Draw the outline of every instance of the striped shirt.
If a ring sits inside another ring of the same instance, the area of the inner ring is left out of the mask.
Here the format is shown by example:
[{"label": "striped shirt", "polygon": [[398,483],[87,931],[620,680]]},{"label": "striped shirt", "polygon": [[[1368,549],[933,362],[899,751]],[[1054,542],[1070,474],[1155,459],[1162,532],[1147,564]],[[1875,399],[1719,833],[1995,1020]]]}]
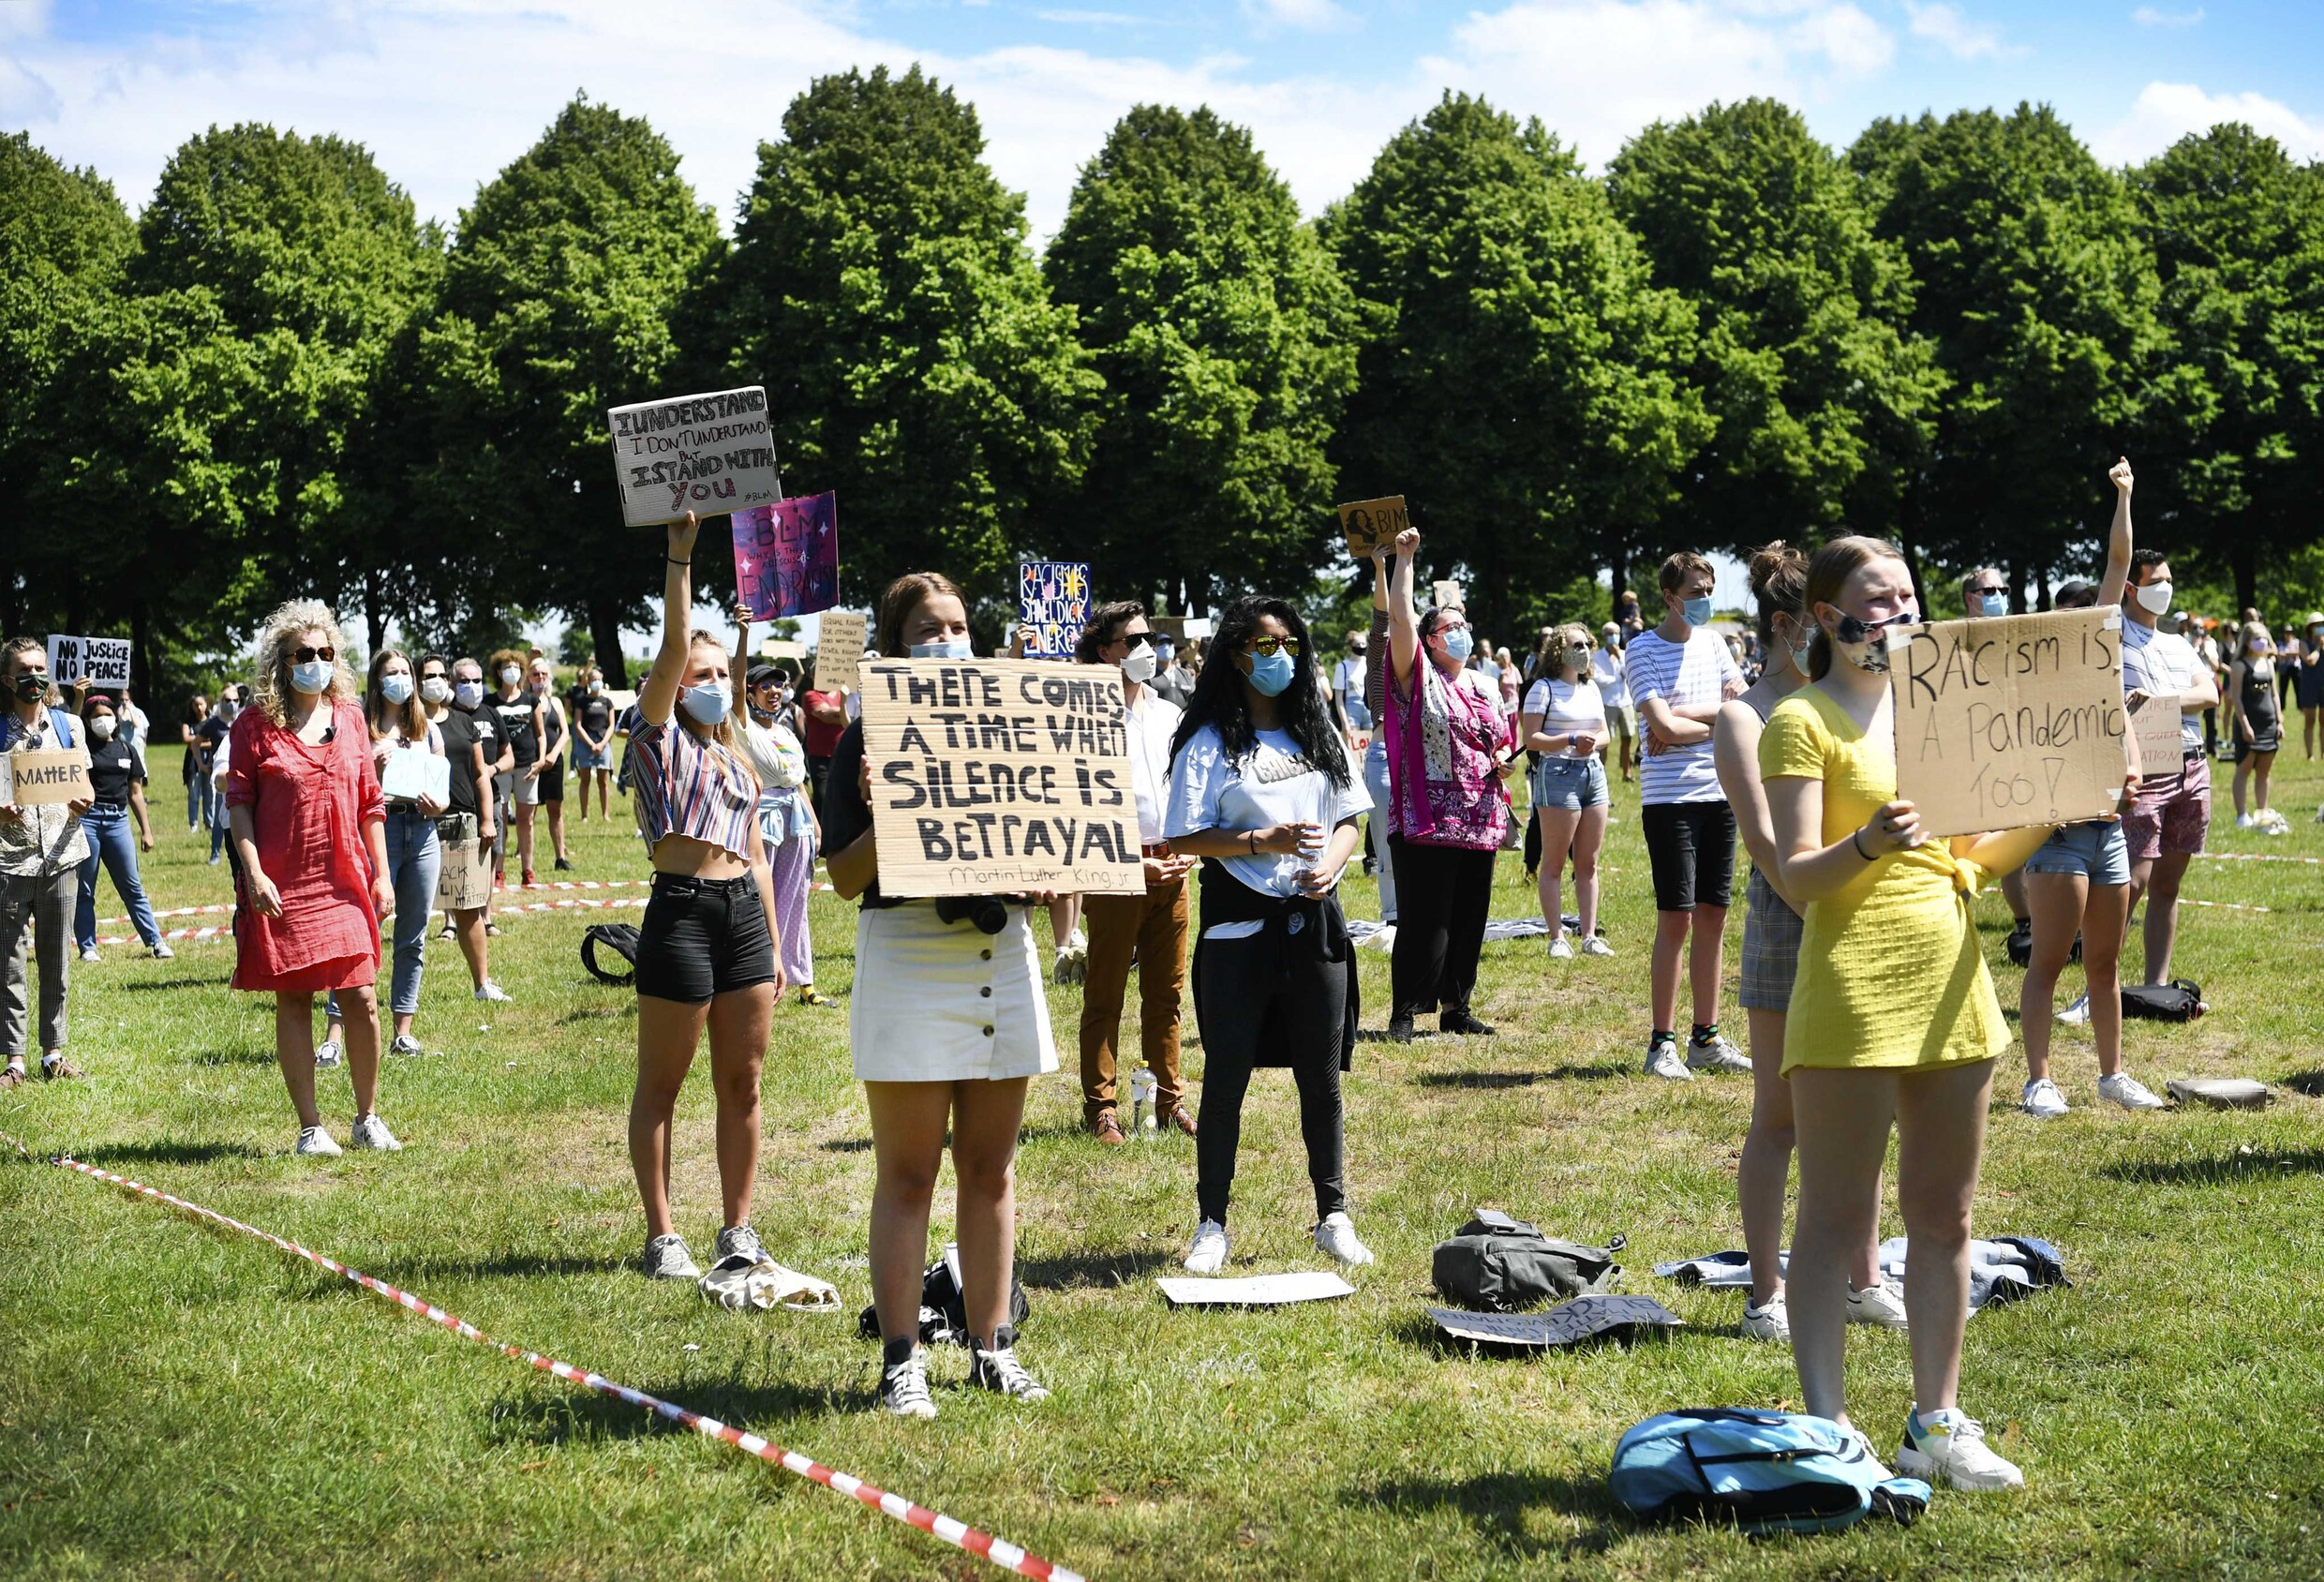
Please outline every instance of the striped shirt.
[{"label": "striped shirt", "polygon": [[[1683,644],[1673,644],[1651,629],[1631,639],[1626,653],[1626,678],[1631,701],[1640,707],[1643,732],[1645,702],[1660,696],[1671,707],[1714,707],[1723,702],[1725,682],[1742,677],[1723,638],[1705,628],[1691,632]],[[1711,740],[1648,753],[1642,759],[1641,781],[1643,805],[1718,801],[1725,799],[1716,775]]]},{"label": "striped shirt", "polygon": [[756,816],[760,787],[751,768],[739,754],[714,742],[705,742],[671,720],[657,724],[641,723],[631,736],[632,786],[649,852],[665,834],[680,833],[749,859],[751,828]]}]

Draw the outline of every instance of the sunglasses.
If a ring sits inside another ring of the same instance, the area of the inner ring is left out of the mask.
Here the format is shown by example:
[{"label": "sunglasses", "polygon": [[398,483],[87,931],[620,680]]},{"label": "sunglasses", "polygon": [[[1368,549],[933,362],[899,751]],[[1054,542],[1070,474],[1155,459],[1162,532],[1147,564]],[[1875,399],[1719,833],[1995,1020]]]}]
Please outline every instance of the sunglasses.
[{"label": "sunglasses", "polygon": [[328,663],[335,661],[335,651],[334,648],[326,646],[320,648],[302,646],[292,650],[292,657],[296,663],[310,663],[318,660]]},{"label": "sunglasses", "polygon": [[1996,585],[1991,586],[1976,586],[1969,590],[1972,593],[1982,596],[2005,595],[2007,591],[2005,588]]},{"label": "sunglasses", "polygon": [[1278,638],[1272,635],[1264,635],[1250,640],[1249,649],[1253,654],[1262,657],[1272,657],[1280,650],[1295,658],[1302,652],[1302,644],[1298,639],[1290,637]]}]

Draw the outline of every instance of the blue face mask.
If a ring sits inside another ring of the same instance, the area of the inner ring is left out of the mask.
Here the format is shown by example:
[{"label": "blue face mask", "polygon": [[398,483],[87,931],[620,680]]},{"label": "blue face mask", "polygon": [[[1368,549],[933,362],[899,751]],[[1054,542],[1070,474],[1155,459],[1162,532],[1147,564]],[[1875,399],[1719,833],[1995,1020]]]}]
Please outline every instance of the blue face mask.
[{"label": "blue face mask", "polygon": [[1473,634],[1466,627],[1450,629],[1443,634],[1444,649],[1448,656],[1458,662],[1467,662],[1473,650]]},{"label": "blue face mask", "polygon": [[729,695],[726,687],[713,683],[682,688],[679,701],[689,717],[704,726],[714,726],[725,719],[728,710]]},{"label": "blue face mask", "polygon": [[1986,594],[1980,596],[1977,602],[1978,607],[1974,613],[1986,618],[1999,618],[2007,614],[2008,603],[2006,594]]},{"label": "blue face mask", "polygon": [[473,709],[481,704],[484,694],[484,688],[481,680],[461,679],[456,682],[454,688],[454,699],[464,709]]},{"label": "blue face mask", "polygon": [[1249,679],[1252,685],[1264,695],[1271,697],[1278,695],[1288,688],[1293,677],[1295,663],[1291,655],[1280,650],[1271,655],[1250,655],[1251,664]]},{"label": "blue face mask", "polygon": [[908,656],[915,659],[931,658],[952,660],[967,660],[975,657],[971,644],[965,639],[912,645]]},{"label": "blue face mask", "polygon": [[330,686],[334,669],[333,663],[321,659],[294,664],[291,667],[292,684],[299,693],[308,695],[320,695]]},{"label": "blue face mask", "polygon": [[1712,600],[1708,595],[1684,600],[1682,606],[1682,618],[1690,628],[1699,628],[1707,624],[1713,616]]},{"label": "blue face mask", "polygon": [[380,690],[382,697],[391,705],[401,707],[410,701],[413,693],[413,685],[410,677],[405,673],[395,673],[380,678]]}]

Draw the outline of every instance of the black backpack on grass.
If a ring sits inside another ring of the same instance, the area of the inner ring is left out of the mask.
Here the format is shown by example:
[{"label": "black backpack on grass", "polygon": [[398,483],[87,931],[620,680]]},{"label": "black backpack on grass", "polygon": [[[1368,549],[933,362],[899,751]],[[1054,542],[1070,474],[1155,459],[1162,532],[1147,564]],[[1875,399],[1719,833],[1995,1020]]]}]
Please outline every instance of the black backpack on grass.
[{"label": "black backpack on grass", "polygon": [[1449,1300],[1478,1311],[1507,1312],[1610,1290],[1622,1271],[1615,1257],[1627,1244],[1619,1233],[1605,1246],[1589,1246],[1547,1237],[1533,1226],[1493,1210],[1480,1210],[1457,1235],[1437,1245],[1432,1259],[1433,1284]]},{"label": "black backpack on grass", "polygon": [[[636,927],[625,924],[598,924],[587,929],[581,944],[581,955],[586,969],[600,981],[618,987],[627,987],[634,982],[634,966],[640,945],[640,932]],[[633,968],[628,974],[618,974],[600,964],[595,952],[601,944]]]},{"label": "black backpack on grass", "polygon": [[2183,1022],[2201,1017],[2209,1007],[2202,1002],[2199,985],[2185,979],[2175,979],[2166,985],[2124,985],[2121,989],[2123,1016],[2131,1018]]}]

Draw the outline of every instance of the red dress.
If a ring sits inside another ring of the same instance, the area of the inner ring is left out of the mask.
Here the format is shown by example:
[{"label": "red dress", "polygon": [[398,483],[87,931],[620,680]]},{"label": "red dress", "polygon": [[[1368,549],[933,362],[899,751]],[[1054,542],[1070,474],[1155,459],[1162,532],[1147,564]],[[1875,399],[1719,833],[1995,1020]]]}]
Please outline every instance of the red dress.
[{"label": "red dress", "polygon": [[360,707],[344,701],[334,704],[334,739],[311,746],[253,708],[244,710],[231,724],[225,805],[250,808],[259,863],[281,897],[281,916],[264,917],[251,907],[246,874],[238,879],[234,927],[238,948],[233,988],[253,991],[320,992],[372,985],[379,977],[380,945],[364,825],[384,819],[383,800],[372,761],[368,733]]}]

